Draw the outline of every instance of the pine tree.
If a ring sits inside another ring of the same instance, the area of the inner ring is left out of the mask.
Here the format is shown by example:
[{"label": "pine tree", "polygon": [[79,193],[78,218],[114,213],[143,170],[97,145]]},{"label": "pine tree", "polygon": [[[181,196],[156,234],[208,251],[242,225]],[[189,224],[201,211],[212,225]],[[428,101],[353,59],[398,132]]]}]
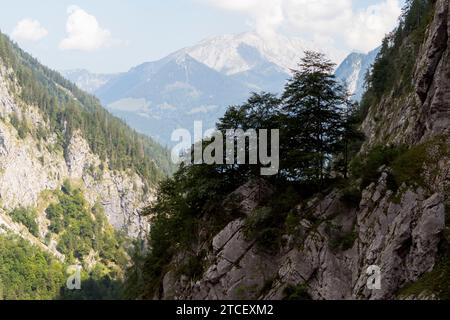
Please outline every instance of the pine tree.
[{"label": "pine tree", "polygon": [[282,164],[291,178],[303,180],[313,180],[322,185],[327,175],[327,169],[329,169],[332,156],[340,150],[343,125],[340,108],[346,101],[348,96],[345,89],[338,83],[333,74],[335,65],[325,58],[324,54],[307,51],[299,66],[299,70],[294,70],[293,78],[286,84],[282,105],[284,116],[282,138],[282,147],[281,154],[283,155]]}]

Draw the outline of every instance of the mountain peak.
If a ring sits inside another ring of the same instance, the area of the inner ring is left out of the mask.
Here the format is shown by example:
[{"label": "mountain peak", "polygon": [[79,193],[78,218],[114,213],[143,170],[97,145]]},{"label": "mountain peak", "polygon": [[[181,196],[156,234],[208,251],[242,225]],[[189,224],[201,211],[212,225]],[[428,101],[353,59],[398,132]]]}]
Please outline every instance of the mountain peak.
[{"label": "mountain peak", "polygon": [[305,50],[315,48],[314,44],[295,38],[289,38],[283,35],[263,36],[255,32],[251,31],[234,35],[230,34],[220,36],[206,39],[194,46],[183,49],[179,51],[188,54],[195,59],[203,63],[211,68],[228,75],[233,75],[250,70],[254,66],[255,60],[246,58],[242,48],[254,48],[261,56],[265,60],[278,66],[287,72],[296,67]]},{"label": "mountain peak", "polygon": [[354,52],[348,55],[346,59],[340,64],[335,73],[337,78],[346,84],[350,93],[354,95],[354,100],[360,101],[362,97],[365,90],[364,86],[365,84],[365,78],[367,73],[374,63],[380,49],[379,47],[366,54],[362,53]]}]

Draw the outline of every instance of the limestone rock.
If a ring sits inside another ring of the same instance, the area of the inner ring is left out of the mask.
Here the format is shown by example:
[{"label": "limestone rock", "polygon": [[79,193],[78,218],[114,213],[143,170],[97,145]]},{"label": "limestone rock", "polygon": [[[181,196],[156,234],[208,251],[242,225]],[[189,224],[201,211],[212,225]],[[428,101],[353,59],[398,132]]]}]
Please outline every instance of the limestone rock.
[{"label": "limestone rock", "polygon": [[[92,152],[87,141],[80,132],[74,132],[65,151],[57,148],[57,137],[50,134],[48,138],[40,141],[30,134],[23,138],[19,138],[17,131],[11,123],[11,119],[13,115],[26,122],[31,129],[41,127],[49,127],[36,106],[26,104],[11,94],[11,87],[16,85],[13,81],[12,70],[6,70],[0,60],[0,201],[4,216],[0,220],[0,226],[42,247],[61,258],[51,241],[47,246],[44,240],[49,222],[41,205],[42,196],[44,192],[58,190],[66,179],[70,180],[80,186],[88,203],[92,206],[98,203],[102,205],[109,221],[115,229],[123,231],[133,238],[145,237],[149,228],[149,223],[146,218],[140,216],[139,211],[153,200],[153,191],[147,192],[144,187],[144,181],[135,173],[130,170],[121,172],[108,170],[108,163],[102,163],[97,155]],[[38,222],[40,229],[40,239],[35,238],[7,220],[7,212],[19,207],[39,207]]]}]

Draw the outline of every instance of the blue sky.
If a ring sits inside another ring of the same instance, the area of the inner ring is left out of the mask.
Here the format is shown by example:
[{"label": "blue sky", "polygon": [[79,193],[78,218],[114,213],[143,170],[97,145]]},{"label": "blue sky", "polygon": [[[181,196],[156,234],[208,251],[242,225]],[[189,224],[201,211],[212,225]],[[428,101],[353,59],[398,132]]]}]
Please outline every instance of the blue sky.
[{"label": "blue sky", "polygon": [[96,72],[111,72],[126,71],[131,67],[146,61],[156,60],[180,48],[192,45],[205,38],[230,33],[239,33],[255,29],[259,32],[267,35],[277,33],[300,37],[318,43],[328,51],[335,52],[341,57],[351,51],[367,51],[374,48],[386,32],[394,27],[403,0],[164,0],[57,0],[13,0],[0,10],[0,29],[11,36],[24,48],[45,64],[56,69],[84,68]]}]

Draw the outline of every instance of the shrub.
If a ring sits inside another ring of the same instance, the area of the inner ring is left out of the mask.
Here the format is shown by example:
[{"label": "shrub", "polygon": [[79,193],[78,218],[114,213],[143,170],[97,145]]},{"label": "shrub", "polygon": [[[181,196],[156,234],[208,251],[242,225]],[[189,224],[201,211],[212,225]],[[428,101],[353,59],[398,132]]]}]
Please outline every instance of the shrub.
[{"label": "shrub", "polygon": [[300,222],[300,218],[298,214],[297,214],[293,211],[291,211],[286,218],[285,224],[286,226],[287,232],[292,235],[296,233],[297,228]]},{"label": "shrub", "polygon": [[[281,243],[281,239],[283,228],[290,213],[294,214],[292,211],[295,206],[301,200],[292,187],[286,187],[279,190],[267,201],[265,206],[256,209],[246,218],[244,231],[247,238],[255,241],[259,249],[269,251],[269,252],[277,250]],[[294,223],[294,216],[291,215],[289,223]]]},{"label": "shrub", "polygon": [[10,215],[14,222],[20,223],[27,227],[30,233],[34,235],[35,237],[39,237],[39,228],[37,222],[36,223],[37,218],[37,214],[35,210],[26,208],[15,208],[10,214]]},{"label": "shrub", "polygon": [[20,139],[25,139],[30,130],[27,124],[25,119],[19,119],[19,118],[16,114],[12,114],[10,119],[10,123],[14,126],[17,131],[18,135]]},{"label": "shrub", "polygon": [[58,202],[50,205],[46,210],[47,217],[50,221],[49,231],[59,235],[59,240],[57,246],[57,250],[64,254],[81,260],[84,257],[93,249],[97,251],[104,262],[114,262],[120,265],[126,264],[126,253],[122,247],[125,241],[124,237],[113,229],[108,223],[102,207],[97,204],[90,208],[81,191],[70,184],[67,180],[62,186],[61,191],[57,192]]},{"label": "shrub", "polygon": [[361,201],[362,197],[362,195],[361,190],[356,187],[352,186],[349,186],[343,190],[340,200],[346,204],[353,207],[358,207]]},{"label": "shrub", "polygon": [[340,235],[331,242],[331,247],[334,249],[338,249],[344,251],[345,251],[352,248],[358,236],[357,232],[353,231]]},{"label": "shrub", "polygon": [[424,164],[428,158],[428,148],[430,144],[423,144],[407,150],[398,156],[393,162],[391,166],[396,184],[400,186],[404,183],[408,185],[423,185],[422,173]]},{"label": "shrub", "polygon": [[63,265],[48,254],[42,251],[28,242],[18,237],[10,235],[0,235],[0,299],[11,300],[23,300],[53,299],[57,298],[60,288],[65,284],[65,275]]},{"label": "shrub", "polygon": [[360,188],[363,189],[370,185],[372,183],[377,182],[380,176],[380,168],[383,166],[388,166],[406,149],[403,147],[396,147],[376,146],[366,155],[362,159],[362,156],[359,156],[352,161],[351,167],[351,171],[354,177],[361,179],[361,183]]},{"label": "shrub", "polygon": [[204,254],[199,254],[201,255],[191,255],[183,265],[179,268],[178,273],[178,274],[187,276],[190,279],[196,280],[197,279],[203,274],[204,269],[203,262]]},{"label": "shrub", "polygon": [[283,292],[285,296],[283,300],[293,301],[302,300],[312,300],[311,296],[308,293],[306,284],[299,284],[301,285],[293,286],[291,285],[286,287]]},{"label": "shrub", "polygon": [[256,240],[259,249],[269,251],[276,250],[278,247],[281,234],[280,230],[275,228],[276,224],[276,219],[277,217],[272,209],[268,207],[263,207],[255,210],[245,221],[245,227],[244,231],[247,238],[251,240]]}]

